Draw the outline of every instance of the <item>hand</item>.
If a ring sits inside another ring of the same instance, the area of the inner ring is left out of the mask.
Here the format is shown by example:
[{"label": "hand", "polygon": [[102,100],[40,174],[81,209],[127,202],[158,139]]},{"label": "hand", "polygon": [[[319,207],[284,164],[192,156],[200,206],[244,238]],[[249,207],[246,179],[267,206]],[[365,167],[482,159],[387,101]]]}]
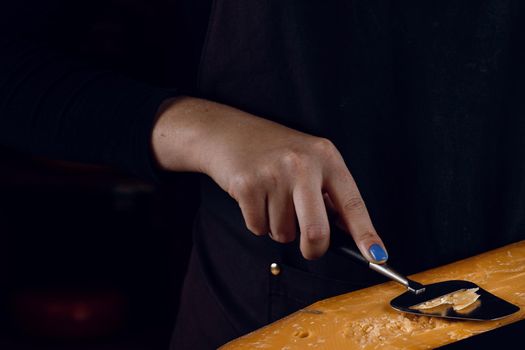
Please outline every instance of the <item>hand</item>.
[{"label": "hand", "polygon": [[164,169],[174,171],[195,171],[207,174],[225,191],[238,202],[248,229],[256,235],[270,234],[275,241],[283,243],[293,241],[299,224],[301,252],[306,259],[314,259],[323,255],[329,246],[330,230],[327,214],[327,206],[333,207],[346,231],[350,233],[362,254],[370,261],[382,262],[387,259],[386,249],[374,228],[363,200],[355,182],[336,147],[327,139],[313,136],[291,129],[271,121],[254,116],[234,108],[205,100],[187,97],[182,97],[166,101],[161,108],[152,134],[152,147],[159,165]]}]

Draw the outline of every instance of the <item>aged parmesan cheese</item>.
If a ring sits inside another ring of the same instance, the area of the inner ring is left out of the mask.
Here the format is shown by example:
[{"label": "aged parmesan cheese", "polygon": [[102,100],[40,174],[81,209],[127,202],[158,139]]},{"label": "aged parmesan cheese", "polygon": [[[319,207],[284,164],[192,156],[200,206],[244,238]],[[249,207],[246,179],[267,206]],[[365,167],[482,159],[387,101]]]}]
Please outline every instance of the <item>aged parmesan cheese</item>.
[{"label": "aged parmesan cheese", "polygon": [[[389,301],[404,292],[403,288],[393,282],[387,283],[320,301],[281,320],[246,335],[223,346],[221,350],[265,349],[272,350],[293,350],[316,349],[344,350],[353,349],[424,349],[433,348],[463,339],[525,318],[525,240],[511,245],[451,264],[417,274],[411,277],[424,284],[454,279],[462,279],[471,281],[490,292],[520,307],[520,311],[502,320],[483,322],[450,320],[405,314],[396,311],[390,308]],[[477,294],[475,289],[466,289],[455,295],[450,294],[442,305],[456,305],[458,312],[477,307]]]}]

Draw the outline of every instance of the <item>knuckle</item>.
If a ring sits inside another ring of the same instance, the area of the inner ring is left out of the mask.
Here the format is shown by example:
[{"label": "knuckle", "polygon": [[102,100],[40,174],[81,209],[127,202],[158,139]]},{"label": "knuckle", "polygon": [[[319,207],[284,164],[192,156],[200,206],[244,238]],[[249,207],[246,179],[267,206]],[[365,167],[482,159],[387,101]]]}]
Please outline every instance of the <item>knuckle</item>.
[{"label": "knuckle", "polygon": [[357,239],[364,242],[373,240],[377,239],[377,235],[374,231],[370,230],[366,230],[365,232],[359,233]]},{"label": "knuckle", "polygon": [[271,225],[270,225],[272,236],[275,236],[275,240],[281,243],[289,243],[295,240],[296,234],[297,229],[295,221],[295,215],[290,211],[286,216],[282,217],[277,216],[271,216],[269,220]]},{"label": "knuckle", "polygon": [[236,176],[231,180],[228,193],[234,198],[238,200],[238,199],[247,195],[252,192],[254,186],[254,182],[252,177],[245,174],[241,174]]},{"label": "knuckle", "polygon": [[265,225],[259,222],[252,220],[247,219],[246,222],[246,226],[250,232],[257,236],[262,236],[267,234],[268,233]]},{"label": "knuckle", "polygon": [[358,196],[353,196],[349,198],[343,203],[343,210],[346,212],[351,212],[364,213],[366,209],[366,208],[365,204],[362,198]]},{"label": "knuckle", "polygon": [[325,240],[328,235],[328,230],[325,226],[321,224],[317,224],[313,223],[314,224],[309,224],[305,225],[304,230],[304,232],[306,236],[307,241],[311,243],[317,243]]},{"label": "knuckle", "polygon": [[313,145],[314,149],[316,149],[321,155],[326,156],[332,156],[338,153],[337,149],[333,143],[329,139],[323,138],[318,138],[314,141]]},{"label": "knuckle", "polygon": [[273,233],[272,235],[272,239],[277,242],[282,243],[289,243],[293,241],[295,239],[291,235],[282,233]]},{"label": "knuckle", "polygon": [[277,236],[279,237],[279,242],[284,243],[289,243],[294,241],[295,239],[295,232],[292,231],[288,232],[285,232],[287,231],[281,233]]},{"label": "knuckle", "polygon": [[267,165],[261,168],[260,172],[262,181],[271,188],[277,186],[279,182],[280,175],[279,172],[273,164],[271,165]]},{"label": "knuckle", "polygon": [[320,258],[321,256],[322,258],[323,253],[318,251],[312,250],[302,250],[301,252],[304,258],[308,260],[315,260]]},{"label": "knuckle", "polygon": [[241,209],[245,224],[246,228],[250,231],[255,235],[260,236],[268,234],[268,224],[267,220],[265,216],[258,207],[250,204],[249,201],[240,201],[239,205]]},{"label": "knuckle", "polygon": [[283,154],[281,161],[285,168],[286,169],[293,172],[299,171],[305,169],[308,161],[306,156],[296,151],[291,150]]}]

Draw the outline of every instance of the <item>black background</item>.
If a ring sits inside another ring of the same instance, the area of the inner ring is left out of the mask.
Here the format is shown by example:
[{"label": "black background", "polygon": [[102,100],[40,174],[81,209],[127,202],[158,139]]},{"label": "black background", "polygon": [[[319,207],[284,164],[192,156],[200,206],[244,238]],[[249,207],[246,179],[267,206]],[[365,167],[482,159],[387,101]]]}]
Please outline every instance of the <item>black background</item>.
[{"label": "black background", "polygon": [[[194,177],[183,174],[176,175],[160,187],[125,176],[111,169],[56,162],[33,158],[2,149],[0,160],[0,316],[2,324],[0,328],[0,349],[56,348],[63,343],[63,348],[102,349],[167,349],[172,332],[180,290],[191,245],[191,225],[198,202],[198,193]],[[16,306],[15,300],[25,292],[37,296],[44,291],[51,294],[71,293],[81,300],[92,288],[115,291],[126,300],[125,320],[121,327],[100,337],[47,336],[36,331],[22,322],[24,315]]]}]

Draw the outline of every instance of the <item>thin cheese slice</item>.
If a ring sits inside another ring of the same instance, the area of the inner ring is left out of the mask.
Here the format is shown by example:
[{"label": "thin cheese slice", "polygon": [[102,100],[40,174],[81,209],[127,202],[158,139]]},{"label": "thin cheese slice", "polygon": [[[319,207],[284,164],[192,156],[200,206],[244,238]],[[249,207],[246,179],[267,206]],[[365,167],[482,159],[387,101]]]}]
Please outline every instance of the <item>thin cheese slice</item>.
[{"label": "thin cheese slice", "polygon": [[[390,282],[320,301],[287,317],[246,335],[223,346],[220,350],[245,350],[249,349],[288,350],[320,349],[335,350],[364,349],[425,349],[439,347],[525,318],[525,240],[468,259],[417,274],[411,277],[424,284],[433,283],[446,280],[461,279],[472,281],[488,291],[520,307],[520,311],[504,319],[486,322],[472,321],[460,321],[405,314],[393,310],[389,305],[390,300],[404,292],[403,288],[393,282]],[[480,300],[473,300],[472,290],[454,297],[454,302],[465,312],[476,307]]]},{"label": "thin cheese slice", "polygon": [[449,305],[456,311],[462,310],[475,303],[478,299],[480,295],[476,293],[480,288],[471,288],[469,289],[462,289],[428,301],[412,306],[411,309],[420,310],[427,310],[442,306],[443,305]]}]

